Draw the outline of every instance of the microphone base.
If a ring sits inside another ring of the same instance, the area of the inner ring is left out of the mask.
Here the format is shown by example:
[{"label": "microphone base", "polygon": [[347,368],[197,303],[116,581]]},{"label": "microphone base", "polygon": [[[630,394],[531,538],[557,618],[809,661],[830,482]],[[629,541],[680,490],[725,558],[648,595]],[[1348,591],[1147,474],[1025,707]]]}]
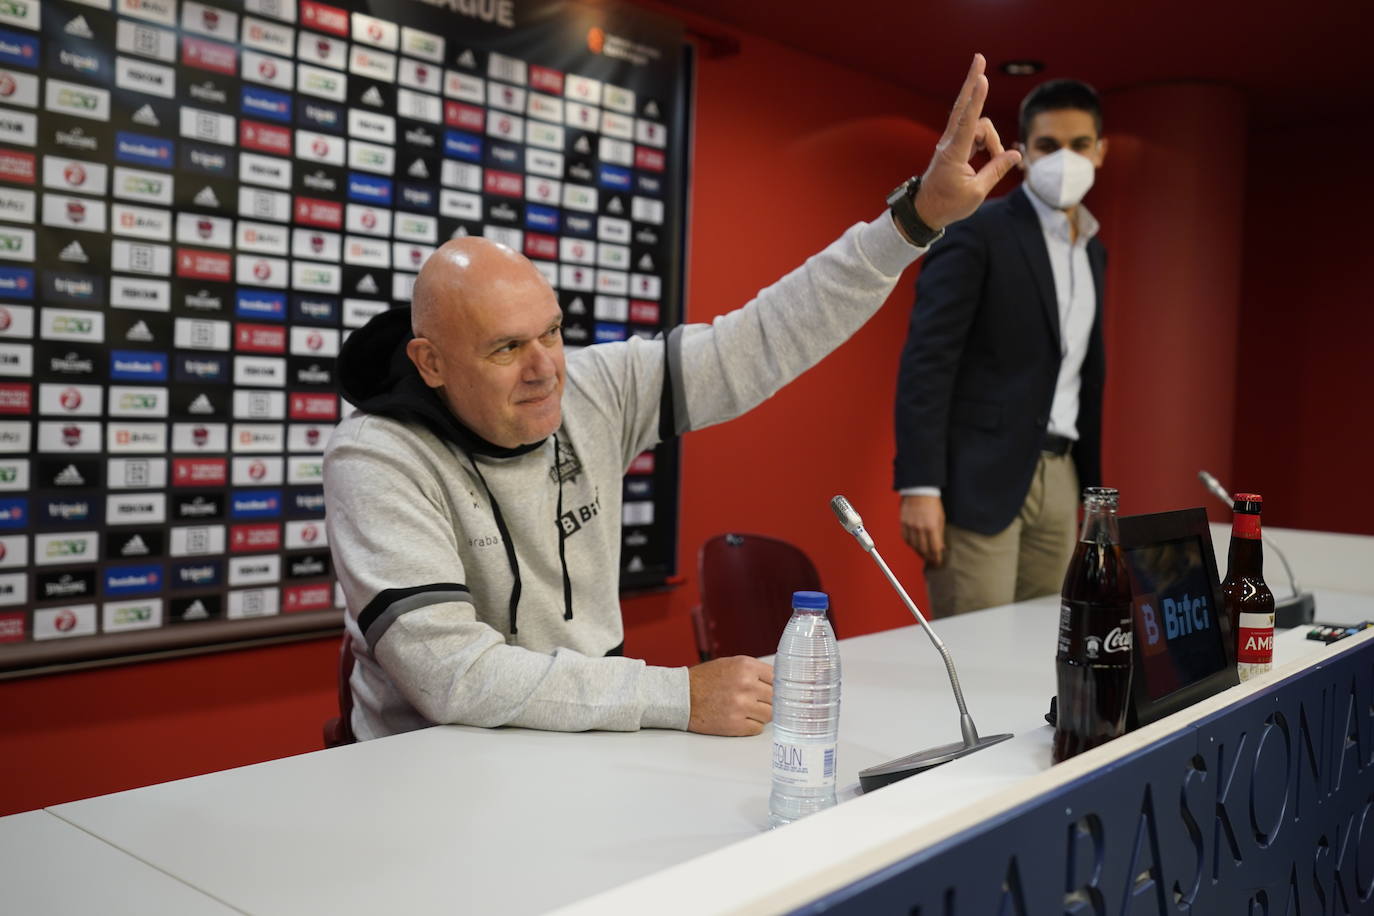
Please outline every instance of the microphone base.
[{"label": "microphone base", "polygon": [[1290,596],[1275,602],[1275,628],[1286,629],[1302,626],[1311,623],[1315,617],[1315,606],[1313,594],[1305,591],[1296,595]]},{"label": "microphone base", "polygon": [[956,742],[912,754],[860,771],[859,778],[861,790],[865,793],[945,763],[961,758],[981,749],[1012,738],[1011,733],[980,737],[974,744]]}]

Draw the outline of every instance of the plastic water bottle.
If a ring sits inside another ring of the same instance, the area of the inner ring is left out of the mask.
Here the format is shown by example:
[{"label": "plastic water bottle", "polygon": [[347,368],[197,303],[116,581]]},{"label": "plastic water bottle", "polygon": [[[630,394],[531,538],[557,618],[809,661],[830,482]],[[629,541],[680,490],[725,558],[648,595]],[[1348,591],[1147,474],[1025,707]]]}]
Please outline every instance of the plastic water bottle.
[{"label": "plastic water bottle", "polygon": [[773,709],[772,786],[769,803],[771,826],[777,827],[836,804],[836,775],[841,677],[840,658],[835,636],[827,615],[828,597],[824,592],[800,591],[793,594],[793,614],[782,635],[774,664]]}]

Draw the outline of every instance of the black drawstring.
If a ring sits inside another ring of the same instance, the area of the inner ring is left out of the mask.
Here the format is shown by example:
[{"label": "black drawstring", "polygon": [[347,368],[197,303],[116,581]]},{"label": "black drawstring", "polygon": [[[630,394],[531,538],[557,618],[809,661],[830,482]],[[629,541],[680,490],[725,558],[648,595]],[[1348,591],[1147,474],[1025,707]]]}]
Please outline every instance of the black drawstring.
[{"label": "black drawstring", "polygon": [[565,544],[567,533],[562,521],[563,513],[563,476],[561,464],[561,449],[556,432],[553,437],[555,446],[555,473],[558,480],[557,523],[559,531],[559,554],[562,576],[565,605],[564,620],[573,620],[572,592],[571,584],[565,557]]},{"label": "black drawstring", "polygon": [[509,609],[510,631],[512,635],[517,634],[517,621],[518,605],[521,592],[521,578],[515,550],[513,542],[497,501],[492,493],[473,456],[469,452],[467,456],[490,501],[495,521],[503,542],[513,580],[513,584],[509,601]]}]

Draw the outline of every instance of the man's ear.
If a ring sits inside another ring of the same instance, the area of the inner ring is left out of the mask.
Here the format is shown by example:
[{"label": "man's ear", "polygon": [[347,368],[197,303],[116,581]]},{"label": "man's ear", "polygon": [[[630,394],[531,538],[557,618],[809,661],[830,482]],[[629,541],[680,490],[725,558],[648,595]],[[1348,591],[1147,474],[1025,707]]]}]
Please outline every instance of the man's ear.
[{"label": "man's ear", "polygon": [[442,358],[438,348],[426,338],[417,337],[410,340],[406,346],[406,353],[416,367],[426,385],[432,388],[437,388],[443,386],[442,365]]},{"label": "man's ear", "polygon": [[1108,139],[1104,137],[1098,140],[1097,145],[1095,166],[1100,168],[1105,160],[1108,149]]},{"label": "man's ear", "polygon": [[1025,173],[1028,169],[1027,162],[1027,148],[1024,142],[1017,141],[1014,146],[1021,154],[1020,158],[1017,163],[1017,168]]}]

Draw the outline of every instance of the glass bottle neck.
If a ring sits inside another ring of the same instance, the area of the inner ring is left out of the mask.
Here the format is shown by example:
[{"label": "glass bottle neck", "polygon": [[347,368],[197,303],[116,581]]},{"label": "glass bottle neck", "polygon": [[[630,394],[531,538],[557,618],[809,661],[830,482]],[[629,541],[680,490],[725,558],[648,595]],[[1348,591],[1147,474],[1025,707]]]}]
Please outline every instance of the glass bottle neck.
[{"label": "glass bottle neck", "polygon": [[1245,577],[1263,579],[1263,555],[1259,515],[1238,514],[1233,524],[1233,532],[1229,548],[1227,578]]},{"label": "glass bottle neck", "polygon": [[1086,505],[1079,541],[1103,544],[1119,544],[1118,514],[1115,506],[1090,504]]}]

